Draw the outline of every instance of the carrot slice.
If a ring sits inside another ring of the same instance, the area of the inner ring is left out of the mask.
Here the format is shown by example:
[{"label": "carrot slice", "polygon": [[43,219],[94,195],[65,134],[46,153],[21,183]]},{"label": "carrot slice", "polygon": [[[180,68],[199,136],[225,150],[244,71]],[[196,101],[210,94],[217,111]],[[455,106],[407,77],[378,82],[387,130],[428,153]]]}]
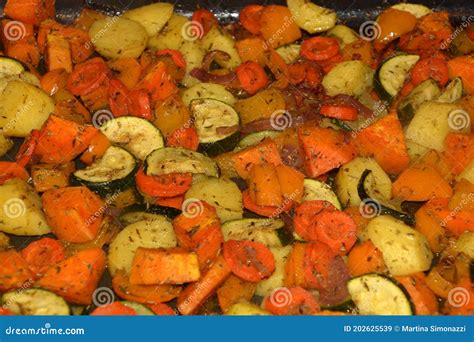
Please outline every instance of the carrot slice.
[{"label": "carrot slice", "polygon": [[321,242],[314,242],[306,244],[303,265],[304,278],[307,285],[303,287],[309,288],[324,289],[328,287],[331,264],[334,258],[337,254],[325,244]]},{"label": "carrot slice", "polygon": [[314,230],[316,240],[319,240],[327,245],[336,253],[343,255],[347,254],[349,250],[353,247],[357,239],[357,227],[354,221],[346,213],[339,211],[333,211],[329,212],[328,211],[320,213],[317,217],[315,224],[316,226]]},{"label": "carrot slice", "polygon": [[73,71],[69,76],[67,82],[67,88],[72,94],[81,96],[89,94],[100,86],[104,79],[108,78],[108,69],[106,65],[101,58],[94,58],[84,62],[76,65]]},{"label": "carrot slice", "polygon": [[242,193],[243,199],[243,204],[245,208],[253,212],[262,216],[269,217],[278,217],[281,213],[290,211],[293,205],[293,201],[286,199],[283,201],[281,206],[259,206],[253,201],[248,189]]},{"label": "carrot slice", "polygon": [[358,112],[356,108],[350,106],[344,105],[334,105],[326,104],[320,107],[320,114],[327,117],[336,118],[334,119],[353,121],[357,119]]},{"label": "carrot slice", "polygon": [[256,93],[260,90],[264,88],[268,85],[269,81],[264,69],[259,63],[248,61],[241,64],[236,70],[237,76],[241,84],[243,89],[248,93],[252,95]]},{"label": "carrot slice", "polygon": [[322,80],[322,69],[316,64],[311,64],[308,62],[298,62],[292,64],[288,66],[289,78],[289,82],[294,85],[302,84],[304,87],[311,88],[315,88],[319,85]]},{"label": "carrot slice", "polygon": [[43,275],[48,270],[50,266],[54,265],[64,259],[65,255],[64,246],[57,240],[50,238],[42,238],[31,243],[20,252],[22,256],[28,264],[32,272],[38,276]]},{"label": "carrot slice", "polygon": [[176,313],[171,307],[166,304],[162,303],[156,303],[152,304],[148,304],[147,306],[153,311],[155,315],[160,316],[174,316],[177,314]]},{"label": "carrot slice", "polygon": [[229,266],[234,274],[245,280],[252,282],[258,282],[265,278],[269,277],[275,269],[275,260],[271,251],[263,244],[258,242],[243,240],[244,241],[233,240],[229,240],[224,243],[223,250],[223,254],[226,262]]},{"label": "carrot slice", "polygon": [[222,256],[219,256],[206,273],[202,276],[200,280],[187,286],[178,298],[177,304],[177,308],[182,315],[189,315],[195,313],[206,299],[213,294],[216,289],[231,275],[232,271]]},{"label": "carrot slice", "polygon": [[50,190],[46,191],[42,196],[42,201],[46,219],[50,227],[58,238],[73,243],[81,243],[93,240],[97,234],[101,225],[104,211],[104,204],[101,198],[84,186],[79,187],[68,187]]},{"label": "carrot slice", "polygon": [[180,195],[182,196],[170,197],[155,198],[155,204],[166,207],[170,207],[178,209],[182,210],[180,209],[182,208],[184,201],[184,196]]},{"label": "carrot slice", "polygon": [[128,276],[121,271],[116,273],[112,279],[112,286],[115,292],[120,298],[144,304],[151,304],[167,302],[177,297],[181,291],[182,287],[171,285],[133,285],[131,284]]},{"label": "carrot slice", "polygon": [[63,297],[68,301],[77,304],[88,305],[92,304],[92,300],[93,294],[106,267],[106,257],[104,251],[99,248],[93,248],[80,251],[55,265],[49,268],[45,274],[37,283],[38,286],[48,289]]},{"label": "carrot slice", "polygon": [[161,62],[156,63],[152,69],[143,79],[139,85],[139,88],[144,89],[149,93],[153,102],[166,100],[174,95],[179,91],[174,81],[170,75],[164,62],[160,61]]},{"label": "carrot slice", "polygon": [[212,12],[206,9],[198,9],[193,13],[192,17],[192,21],[194,21],[200,24],[203,29],[203,32],[201,37],[211,30],[212,27],[218,25],[218,23],[217,19]]},{"label": "carrot slice", "polygon": [[137,313],[134,309],[129,307],[125,305],[120,302],[113,302],[113,303],[106,305],[98,307],[91,312],[90,315],[93,316],[132,316],[137,315]]},{"label": "carrot slice", "polygon": [[183,127],[175,130],[168,136],[166,140],[167,146],[172,147],[181,147],[189,149],[195,151],[197,151],[199,144],[199,137],[195,128],[193,127]]},{"label": "carrot slice", "polygon": [[301,47],[301,55],[306,58],[310,60],[316,61],[320,61],[329,59],[333,57],[339,53],[339,43],[335,38],[323,37],[313,37],[305,40]]},{"label": "carrot slice", "polygon": [[224,241],[224,239],[220,224],[212,224],[206,228],[203,234],[199,234],[197,245],[194,249],[198,257],[199,266],[201,270],[206,270],[217,258],[221,251],[222,244]]},{"label": "carrot slice", "polygon": [[239,16],[239,20],[241,24],[246,30],[255,35],[259,35],[261,27],[260,24],[260,19],[264,6],[258,5],[246,5],[240,12]]},{"label": "carrot slice", "polygon": [[16,315],[13,312],[8,309],[1,307],[0,308],[0,316],[7,316]]},{"label": "carrot slice", "polygon": [[417,315],[435,315],[438,311],[438,304],[436,296],[426,284],[426,278],[423,272],[419,272],[407,276],[403,276],[395,277],[396,280],[401,283],[406,290],[410,296],[412,301],[415,306],[415,310]]},{"label": "carrot slice", "polygon": [[275,315],[311,315],[320,312],[320,307],[313,295],[301,287],[288,288],[284,287],[275,289],[264,301],[264,309]]},{"label": "carrot slice", "polygon": [[385,269],[385,265],[382,253],[376,248],[370,240],[368,240],[358,245],[356,245],[350,252],[347,260],[347,264],[350,274],[354,277],[370,273],[382,273]]},{"label": "carrot slice", "polygon": [[40,80],[41,88],[47,93],[51,96],[55,94],[60,90],[66,88],[67,81],[69,74],[63,69],[55,69],[57,70],[52,70],[42,76]]},{"label": "carrot slice", "polygon": [[28,180],[30,176],[24,167],[19,165],[18,164],[14,162],[0,161],[0,185],[2,185],[7,181],[14,178],[20,178],[26,181]]},{"label": "carrot slice", "polygon": [[15,157],[16,163],[22,167],[26,167],[31,161],[38,143],[40,135],[40,130],[33,129],[30,134],[23,142],[20,147]]},{"label": "carrot slice", "polygon": [[157,176],[147,176],[142,168],[140,168],[136,175],[136,182],[139,189],[144,193],[151,196],[164,197],[175,197],[183,194],[190,188],[192,181],[192,174],[188,173],[175,173]]},{"label": "carrot slice", "polygon": [[5,292],[16,288],[25,287],[33,284],[34,275],[31,271],[26,260],[24,260],[20,253],[14,250],[7,250],[5,251],[0,251],[0,291]]},{"label": "carrot slice", "polygon": [[177,67],[182,68],[186,69],[186,61],[180,51],[171,49],[164,49],[156,52],[157,57],[158,56],[170,56]]},{"label": "carrot slice", "polygon": [[152,120],[153,116],[151,108],[150,99],[148,93],[143,89],[133,89],[128,94],[128,100],[127,104],[129,115],[136,116],[148,120]]},{"label": "carrot slice", "polygon": [[300,205],[296,208],[295,213],[293,217],[293,225],[296,233],[304,239],[307,240],[312,240],[313,233],[312,232],[313,228],[313,224],[320,213],[325,212],[331,212],[337,209],[330,203],[326,201],[316,200],[312,201],[305,201]]}]

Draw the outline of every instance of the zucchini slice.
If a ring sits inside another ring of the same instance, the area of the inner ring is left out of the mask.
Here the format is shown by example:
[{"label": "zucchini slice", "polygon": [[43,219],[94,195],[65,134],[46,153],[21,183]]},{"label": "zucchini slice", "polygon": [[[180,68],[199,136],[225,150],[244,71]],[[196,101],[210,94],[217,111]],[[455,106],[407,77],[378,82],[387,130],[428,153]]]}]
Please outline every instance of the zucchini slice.
[{"label": "zucchini slice", "polygon": [[119,217],[119,221],[125,225],[128,225],[132,223],[146,219],[152,219],[158,216],[164,216],[170,219],[173,219],[181,213],[181,210],[175,208],[156,205],[142,204],[136,204],[126,208],[125,208],[123,213]]},{"label": "zucchini slice", "polygon": [[[374,209],[379,213],[373,213],[378,215],[382,214],[383,215],[389,215],[397,219],[402,221],[406,224],[411,226],[415,226],[415,218],[411,215],[407,213],[401,212],[386,206],[382,204],[377,201],[375,204],[378,208]],[[366,181],[368,177],[372,172],[372,170],[366,169],[362,174],[357,188],[359,197],[360,197],[361,201],[369,204],[374,201],[367,193],[365,186]]]},{"label": "zucchini slice", "polygon": [[78,170],[73,173],[71,181],[74,184],[81,184],[100,194],[117,193],[126,189],[133,185],[135,175],[138,165],[132,154],[119,147],[112,146],[108,148],[103,156],[85,169]]},{"label": "zucchini slice", "polygon": [[226,103],[231,106],[235,104],[237,100],[232,93],[229,92],[223,85],[212,83],[200,83],[182,92],[182,99],[185,105],[189,107],[192,101],[198,99],[206,99],[208,98],[217,100]]},{"label": "zucchini slice", "polygon": [[402,289],[395,282],[388,278],[375,274],[366,274],[352,279],[348,282],[347,287],[352,299],[357,307],[359,314],[364,315],[412,315],[413,313],[409,298]]},{"label": "zucchini slice", "polygon": [[122,304],[126,306],[135,310],[138,316],[144,316],[155,315],[151,309],[144,305],[136,302],[128,301],[121,301]]},{"label": "zucchini slice", "polygon": [[156,217],[139,221],[129,225],[119,232],[110,245],[108,253],[108,266],[112,277],[118,270],[122,270],[128,273],[130,272],[136,250],[140,247],[149,248],[171,248],[177,246],[176,236],[170,220],[163,216],[156,215]]},{"label": "zucchini slice", "polygon": [[[194,124],[198,134],[201,147],[208,155],[215,155],[232,150],[238,142],[240,135],[238,131],[239,127],[239,116],[236,110],[231,106],[221,101],[210,99],[196,99],[191,102],[190,109],[194,120]],[[218,145],[217,148],[212,148]]]},{"label": "zucchini slice", "polygon": [[16,314],[21,315],[39,315],[43,316],[62,315],[70,315],[70,308],[63,298],[50,291],[38,288],[31,288],[18,291],[11,291],[3,294],[1,303],[4,307]]},{"label": "zucchini slice", "polygon": [[299,27],[312,34],[314,33],[326,31],[335,26],[337,17],[336,12],[332,10],[319,6],[307,0],[287,0],[287,5],[291,13],[294,20]]},{"label": "zucchini slice", "polygon": [[416,111],[422,103],[438,98],[441,93],[440,89],[437,82],[432,79],[427,79],[414,88],[410,94],[404,99],[400,103],[397,109],[398,116],[403,126],[408,125],[411,120],[414,116]]},{"label": "zucchini slice", "polygon": [[269,219],[247,218],[229,221],[222,225],[222,230],[225,241],[230,240],[249,240],[259,242],[264,244],[268,247],[283,247],[277,231],[285,226],[284,221],[277,219]]},{"label": "zucchini slice", "polygon": [[329,185],[316,180],[310,179],[304,179],[304,200],[306,201],[319,200],[323,200],[328,202],[332,204],[339,210],[341,210],[341,205],[338,198]]},{"label": "zucchini slice", "polygon": [[436,101],[439,102],[448,103],[452,103],[458,100],[462,97],[463,93],[463,87],[462,80],[460,77],[456,77],[447,85],[445,89],[441,94]]},{"label": "zucchini slice", "polygon": [[280,132],[269,130],[263,130],[265,131],[261,131],[253,133],[252,133],[244,137],[238,144],[235,149],[237,151],[243,149],[247,147],[256,145],[264,140],[264,139],[269,138],[276,138],[280,133]]},{"label": "zucchini slice", "polygon": [[145,173],[148,175],[161,175],[171,173],[182,173],[203,174],[213,177],[219,177],[219,170],[217,164],[211,159],[203,154],[179,147],[178,148],[166,147],[154,151],[145,159]]},{"label": "zucchini slice", "polygon": [[411,54],[404,54],[389,58],[389,59],[382,63],[382,64],[377,71],[375,76],[374,87],[379,96],[386,101],[391,101],[398,93],[404,84],[410,70],[416,64],[420,58],[420,56]]},{"label": "zucchini slice", "polygon": [[297,61],[300,56],[301,49],[301,45],[297,44],[288,44],[290,45],[286,45],[279,47],[275,50],[282,58],[285,62],[287,64],[291,64]]},{"label": "zucchini slice", "polygon": [[25,72],[25,68],[23,64],[19,61],[13,58],[7,57],[2,56],[1,58],[0,56],[0,78],[2,78],[8,76],[18,76],[24,72]]},{"label": "zucchini slice", "polygon": [[100,129],[114,145],[117,145],[122,147],[134,155],[137,159],[144,160],[151,152],[164,146],[164,141],[161,132],[153,124],[146,120],[141,118],[129,116],[124,116],[107,121]]}]

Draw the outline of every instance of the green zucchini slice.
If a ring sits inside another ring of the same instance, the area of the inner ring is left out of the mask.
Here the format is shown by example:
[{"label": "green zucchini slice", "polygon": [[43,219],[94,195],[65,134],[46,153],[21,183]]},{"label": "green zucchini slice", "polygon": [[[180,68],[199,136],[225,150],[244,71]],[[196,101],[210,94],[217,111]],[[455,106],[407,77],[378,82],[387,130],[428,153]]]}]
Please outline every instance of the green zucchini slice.
[{"label": "green zucchini slice", "polygon": [[348,282],[347,287],[352,299],[361,315],[412,315],[413,313],[410,300],[403,290],[393,280],[377,274],[367,274],[352,279]]},{"label": "green zucchini slice", "polygon": [[404,54],[392,57],[382,63],[382,64],[377,71],[375,77],[374,88],[380,97],[384,100],[390,102],[398,93],[401,89],[407,78],[410,70],[417,63],[420,58],[418,55]]},{"label": "green zucchini slice", "polygon": [[86,186],[92,190],[101,194],[117,193],[128,188],[134,184],[134,179],[138,166],[136,161],[132,154],[122,148],[111,146],[107,150],[103,156],[92,164],[84,169],[78,170],[73,173],[71,181],[74,184],[81,184]]},{"label": "green zucchini slice", "polygon": [[122,147],[134,155],[138,160],[144,160],[151,152],[164,146],[164,141],[161,132],[153,124],[146,120],[141,118],[129,116],[123,116],[108,121],[100,128],[103,134],[115,145]]},{"label": "green zucchini slice", "polygon": [[0,58],[0,78],[8,76],[18,76],[24,72],[26,71],[24,65],[19,61],[13,58],[3,56],[1,57]]},{"label": "green zucchini slice", "polygon": [[200,153],[183,148],[166,147],[154,151],[145,159],[145,173],[148,175],[161,175],[171,173],[181,173],[204,174],[208,176],[215,177],[219,177],[219,170],[217,164],[210,158]]},{"label": "green zucchini slice", "polygon": [[4,307],[16,314],[21,315],[39,315],[43,316],[62,315],[70,315],[70,307],[63,298],[50,291],[38,288],[31,288],[18,291],[11,291],[3,294],[1,302]]},{"label": "green zucchini slice", "polygon": [[234,220],[226,222],[221,226],[225,241],[233,239],[234,240],[249,240],[262,243],[269,247],[283,247],[277,230],[283,229],[285,225],[283,221],[279,219],[271,219],[246,218],[242,219]]},{"label": "green zucchini slice", "polygon": [[438,102],[448,103],[452,103],[458,100],[462,97],[463,93],[463,85],[462,80],[460,77],[456,77],[447,85],[445,89],[438,98],[437,101]]},{"label": "green zucchini slice", "polygon": [[408,125],[411,120],[414,116],[416,111],[422,103],[438,98],[441,93],[440,89],[437,82],[432,79],[427,79],[414,88],[411,92],[406,98],[401,101],[397,109],[398,116],[403,126]]}]

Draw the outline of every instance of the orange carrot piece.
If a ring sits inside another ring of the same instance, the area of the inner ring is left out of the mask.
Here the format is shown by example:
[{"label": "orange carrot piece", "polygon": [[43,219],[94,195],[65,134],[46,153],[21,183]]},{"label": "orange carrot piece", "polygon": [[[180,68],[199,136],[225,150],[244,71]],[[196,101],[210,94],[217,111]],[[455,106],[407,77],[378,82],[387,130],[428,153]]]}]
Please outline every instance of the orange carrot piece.
[{"label": "orange carrot piece", "polygon": [[91,123],[91,114],[78,99],[66,90],[61,88],[54,96],[56,102],[55,107],[54,115],[63,119],[75,122],[75,123],[83,125],[84,124]]},{"label": "orange carrot piece", "polygon": [[350,274],[354,277],[370,273],[382,273],[386,269],[382,254],[373,244],[369,239],[361,244],[355,246],[350,252],[347,260],[347,264]]},{"label": "orange carrot piece", "polygon": [[456,57],[448,61],[448,65],[449,73],[450,78],[460,77],[462,78],[464,90],[469,94],[474,94],[474,58],[471,56],[459,56],[461,57]]},{"label": "orange carrot piece", "polygon": [[69,301],[76,304],[87,305],[92,304],[92,296],[106,267],[106,257],[104,251],[99,248],[92,248],[77,252],[76,254],[67,258],[55,265],[49,268],[45,274],[37,283],[38,286],[48,289]]},{"label": "orange carrot piece", "polygon": [[54,8],[55,0],[31,0],[27,1],[23,0],[8,0],[5,5],[4,10],[5,15],[15,20],[18,20],[29,24],[38,25],[43,21],[48,18],[54,17],[55,11],[55,6]]},{"label": "orange carrot piece", "polygon": [[445,236],[445,232],[439,221],[436,217],[431,211],[428,202],[415,213],[415,223],[416,221],[415,229],[424,235],[427,239],[431,249],[434,252],[441,252],[445,247],[446,240]]},{"label": "orange carrot piece", "polygon": [[0,251],[0,291],[4,292],[8,291],[12,289],[23,287],[26,285],[32,285],[33,283],[34,274],[31,271],[26,260],[24,260],[20,253],[13,250],[8,250],[4,251]]},{"label": "orange carrot piece", "polygon": [[36,67],[39,63],[41,57],[40,52],[37,46],[35,38],[34,28],[32,24],[25,23],[7,20],[6,18],[1,21],[1,38],[5,51],[5,55],[16,59],[30,66]]},{"label": "orange carrot piece", "polygon": [[0,185],[2,185],[8,180],[15,178],[20,178],[26,181],[29,179],[29,175],[25,168],[22,166],[14,162],[2,161],[0,161]]},{"label": "orange carrot piece", "polygon": [[426,284],[426,278],[423,272],[419,272],[407,276],[403,276],[395,277],[396,280],[401,283],[410,296],[411,300],[415,307],[416,315],[435,315],[438,311],[438,304],[437,299],[435,295],[432,291]]},{"label": "orange carrot piece", "polygon": [[138,248],[134,257],[130,278],[131,284],[145,285],[180,284],[197,281],[200,277],[200,273],[197,255],[194,253],[187,252],[183,249],[156,249]]},{"label": "orange carrot piece", "polygon": [[449,133],[445,140],[445,148],[444,155],[448,164],[450,167],[452,172],[456,175],[460,174],[474,158],[474,134]]},{"label": "orange carrot piece", "polygon": [[277,172],[275,166],[269,163],[264,163],[262,164],[255,164],[250,170],[248,182],[249,184],[249,193],[253,202],[260,206],[280,206],[283,200],[279,180],[278,182]]},{"label": "orange carrot piece", "polygon": [[251,37],[236,42],[235,46],[240,57],[243,62],[250,61],[255,62],[263,66],[264,66],[266,62],[265,53],[267,51],[267,47],[264,41],[259,37]]},{"label": "orange carrot piece", "polygon": [[46,58],[48,62],[48,70],[63,69],[67,71],[68,73],[72,72],[72,65],[71,52],[69,43],[66,39],[52,35],[47,35],[47,49]]},{"label": "orange carrot piece", "polygon": [[393,112],[382,118],[373,124],[359,132],[354,140],[354,144],[360,155],[367,157],[373,157],[382,168],[389,174],[398,174],[408,167],[410,160],[408,154],[404,136],[401,125],[395,112]]},{"label": "orange carrot piece", "polygon": [[101,226],[104,208],[104,203],[96,194],[90,191],[87,187],[82,186],[80,187],[68,187],[46,191],[42,196],[42,201],[46,219],[53,232],[61,239],[69,242],[78,243],[88,242],[94,239]]},{"label": "orange carrot piece", "polygon": [[132,308],[125,305],[120,302],[113,302],[113,303],[102,306],[100,306],[93,310],[90,314],[90,316],[132,316],[137,315],[137,311]]},{"label": "orange carrot piece", "polygon": [[118,271],[112,279],[112,285],[115,292],[121,298],[126,300],[133,301],[144,304],[151,304],[167,302],[177,297],[181,291],[182,287],[171,285],[132,285],[128,276],[121,271]]},{"label": "orange carrot piece", "polygon": [[49,164],[61,164],[72,160],[85,150],[94,136],[98,131],[95,127],[80,125],[74,122],[60,118],[52,114],[47,121],[41,132],[35,152],[41,162]]},{"label": "orange carrot piece", "polygon": [[254,294],[258,283],[250,282],[246,281],[232,274],[217,291],[217,295],[220,308],[224,312],[232,305],[242,300],[250,301]]},{"label": "orange carrot piece", "polygon": [[31,170],[31,175],[36,192],[44,192],[48,190],[65,187],[69,186],[69,178],[71,173],[75,171],[75,166],[74,162],[68,162],[68,163],[59,165],[43,164],[38,164],[32,165]]},{"label": "orange carrot piece", "polygon": [[37,277],[41,277],[49,268],[64,259],[65,255],[64,247],[57,239],[47,238],[42,238],[31,243],[28,246],[21,250],[21,255],[28,264],[30,269]]},{"label": "orange carrot piece", "polygon": [[305,156],[304,160],[305,168],[307,175],[313,178],[317,177],[350,161],[355,157],[355,149],[345,141],[344,134],[331,128],[309,127],[305,127],[298,130],[298,137]]},{"label": "orange carrot piece", "polygon": [[301,31],[294,21],[291,21],[292,15],[287,6],[273,5],[265,6],[260,15],[260,30],[263,37],[269,45],[273,48],[292,43],[302,37]]},{"label": "orange carrot piece", "polygon": [[170,207],[178,209],[181,209],[184,201],[184,196],[178,196],[174,197],[170,197],[166,198],[167,197],[160,198],[156,198],[155,203],[155,204],[166,207]]},{"label": "orange carrot piece", "polygon": [[276,171],[278,180],[280,186],[281,192],[284,198],[291,200],[295,202],[301,202],[303,197],[304,189],[304,175],[297,170],[284,164],[281,164],[276,167]]},{"label": "orange carrot piece", "polygon": [[41,86],[42,89],[51,96],[55,95],[59,90],[65,89],[67,83],[68,73],[63,69],[55,69],[43,75],[40,80]]},{"label": "orange carrot piece", "polygon": [[177,303],[177,308],[182,315],[190,315],[196,313],[204,301],[229,277],[232,272],[230,268],[222,256],[219,256],[206,273],[202,276],[200,280],[187,286],[179,296]]},{"label": "orange carrot piece", "polygon": [[128,57],[130,58],[121,58],[113,60],[107,62],[108,67],[112,70],[114,78],[116,78],[122,82],[129,90],[133,89],[139,82],[143,71],[142,67],[138,61],[134,58]]},{"label": "orange carrot piece", "polygon": [[244,149],[234,154],[232,158],[234,162],[234,166],[236,171],[242,178],[247,179],[250,171],[253,165],[257,164],[268,163],[272,164],[276,166],[282,163],[277,144],[273,140],[269,139],[265,139],[264,141],[259,144]]},{"label": "orange carrot piece", "polygon": [[449,184],[432,166],[422,164],[418,164],[411,167],[402,172],[395,182],[393,183],[392,192],[394,197],[408,201],[426,201],[432,198],[448,198],[452,196],[452,190]]},{"label": "orange carrot piece", "polygon": [[454,189],[454,193],[449,202],[449,209],[456,210],[456,208],[460,208],[463,210],[474,211],[474,199],[472,194],[474,193],[474,184],[467,180],[463,178],[456,184]]}]

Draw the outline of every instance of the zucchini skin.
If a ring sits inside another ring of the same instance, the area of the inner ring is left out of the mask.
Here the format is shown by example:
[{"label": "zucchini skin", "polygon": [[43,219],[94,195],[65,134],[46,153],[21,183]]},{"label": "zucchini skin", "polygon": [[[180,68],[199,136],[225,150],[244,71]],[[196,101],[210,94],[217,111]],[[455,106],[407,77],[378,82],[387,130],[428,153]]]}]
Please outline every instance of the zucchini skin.
[{"label": "zucchini skin", "polygon": [[79,186],[83,185],[87,187],[99,195],[104,196],[123,191],[135,186],[135,175],[138,171],[139,167],[137,162],[135,167],[131,173],[124,178],[107,182],[89,182],[84,180],[77,177],[72,173],[70,177],[70,181],[71,185]]},{"label": "zucchini skin", "polygon": [[[409,214],[398,211],[388,207],[378,202],[379,208],[380,206],[380,211],[379,215],[389,215],[404,222],[406,224],[410,226],[415,226],[415,220],[414,216]],[[362,174],[357,187],[359,196],[362,202],[367,200],[371,200],[371,198],[367,193],[364,186],[365,181],[368,176],[372,171],[367,168]]]},{"label": "zucchini skin", "polygon": [[229,152],[235,149],[240,140],[240,131],[238,131],[222,140],[216,142],[210,143],[200,143],[198,148],[198,152],[202,153],[210,157],[214,157],[220,154],[224,153]]},{"label": "zucchini skin", "polygon": [[157,205],[143,204],[135,204],[126,208],[125,208],[122,214],[125,214],[131,212],[143,212],[160,215],[173,219],[180,214],[181,214],[182,211],[178,209],[170,207],[166,207]]}]

